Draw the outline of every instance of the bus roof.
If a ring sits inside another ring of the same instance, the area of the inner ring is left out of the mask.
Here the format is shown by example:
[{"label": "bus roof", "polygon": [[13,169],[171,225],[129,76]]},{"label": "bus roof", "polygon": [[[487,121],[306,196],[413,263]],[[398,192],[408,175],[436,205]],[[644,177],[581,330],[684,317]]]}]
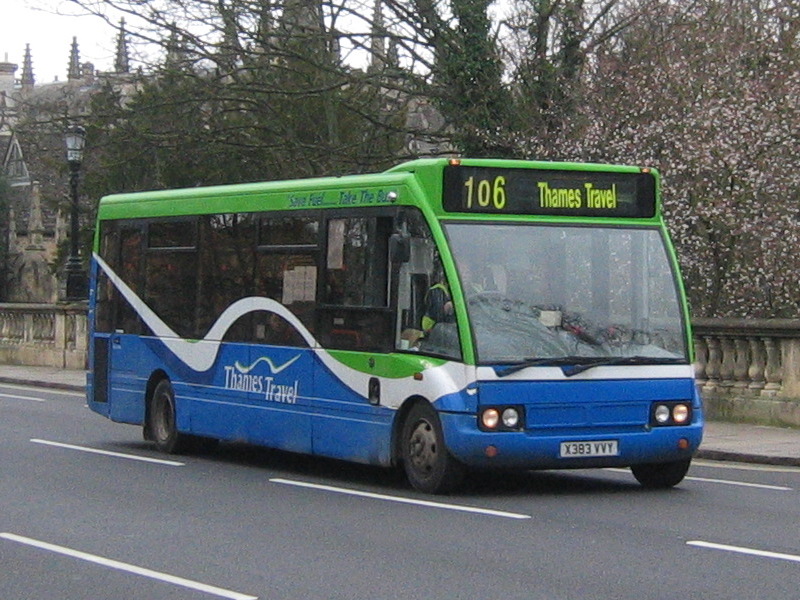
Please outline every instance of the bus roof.
[{"label": "bus roof", "polygon": [[[255,212],[259,211],[324,208],[373,205],[394,202],[399,188],[420,187],[429,198],[441,199],[443,191],[443,172],[448,165],[495,169],[521,169],[566,172],[621,173],[651,173],[657,178],[656,170],[633,166],[580,163],[493,159],[426,158],[405,162],[379,173],[260,182],[114,194],[101,198],[98,211],[98,220],[158,217],[218,213]],[[441,206],[437,201],[432,208],[441,214]],[[406,198],[401,197],[398,204],[407,204]]]},{"label": "bus roof", "polygon": [[439,169],[449,164],[456,164],[466,166],[480,166],[548,170],[583,171],[625,172],[632,173],[641,171],[648,168],[640,166],[577,162],[563,162],[510,159],[472,158],[422,158],[398,164],[386,172],[420,172]]}]

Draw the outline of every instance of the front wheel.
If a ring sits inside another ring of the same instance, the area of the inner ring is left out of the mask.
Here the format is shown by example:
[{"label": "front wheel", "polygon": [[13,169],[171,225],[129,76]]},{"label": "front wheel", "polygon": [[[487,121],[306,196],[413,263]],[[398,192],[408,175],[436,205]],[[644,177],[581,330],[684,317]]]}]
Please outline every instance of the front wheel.
[{"label": "front wheel", "polygon": [[401,446],[403,464],[408,479],[413,487],[423,492],[435,494],[448,492],[455,488],[463,478],[465,470],[464,466],[452,457],[445,446],[443,433],[440,421],[436,412],[429,404],[420,402],[412,408],[403,424]]},{"label": "front wheel", "polygon": [[691,459],[685,459],[666,463],[635,465],[631,466],[631,470],[634,476],[643,487],[651,489],[663,489],[673,487],[682,481],[687,473],[691,463]]}]

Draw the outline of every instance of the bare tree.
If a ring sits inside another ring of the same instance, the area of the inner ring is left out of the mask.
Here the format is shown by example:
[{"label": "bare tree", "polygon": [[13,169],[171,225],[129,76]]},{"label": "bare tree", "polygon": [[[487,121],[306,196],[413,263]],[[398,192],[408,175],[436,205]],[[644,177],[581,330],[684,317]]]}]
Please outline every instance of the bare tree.
[{"label": "bare tree", "polygon": [[[142,20],[138,39],[164,48],[150,73],[159,75],[127,106],[107,95],[105,110],[115,105],[120,111],[97,130],[108,136],[110,157],[128,157],[120,173],[141,169],[138,180],[158,185],[368,170],[406,157],[401,141],[426,134],[438,147],[476,156],[505,156],[649,164],[661,168],[665,182],[664,208],[675,238],[696,315],[796,316],[800,311],[797,210],[800,176],[786,161],[798,153],[800,121],[800,68],[798,50],[800,10],[792,0],[533,0],[498,7],[485,0],[385,0],[378,7],[355,0],[288,0],[275,4],[245,0],[71,0],[98,14],[112,6]],[[429,119],[417,130],[408,112],[426,103],[437,108],[444,125],[432,131]]]}]

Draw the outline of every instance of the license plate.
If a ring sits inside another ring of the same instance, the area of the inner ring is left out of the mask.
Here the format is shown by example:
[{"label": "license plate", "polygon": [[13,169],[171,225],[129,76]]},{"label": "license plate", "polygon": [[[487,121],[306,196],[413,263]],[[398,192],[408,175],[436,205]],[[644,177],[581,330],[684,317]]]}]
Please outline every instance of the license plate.
[{"label": "license plate", "polygon": [[601,441],[574,441],[562,442],[560,445],[560,458],[566,458],[600,457],[607,456],[618,456],[618,440],[603,440]]}]

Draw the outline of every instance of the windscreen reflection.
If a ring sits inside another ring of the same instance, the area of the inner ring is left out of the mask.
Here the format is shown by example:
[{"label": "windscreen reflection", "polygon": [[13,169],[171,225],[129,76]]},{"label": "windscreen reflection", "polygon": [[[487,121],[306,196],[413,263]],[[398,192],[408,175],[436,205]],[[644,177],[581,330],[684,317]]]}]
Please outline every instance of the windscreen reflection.
[{"label": "windscreen reflection", "polygon": [[449,223],[445,225],[467,302],[467,309],[475,341],[478,359],[481,364],[573,364],[580,360],[589,366],[595,364],[634,364],[687,363],[687,354],[681,306],[675,279],[662,236],[657,229],[542,225]]}]

